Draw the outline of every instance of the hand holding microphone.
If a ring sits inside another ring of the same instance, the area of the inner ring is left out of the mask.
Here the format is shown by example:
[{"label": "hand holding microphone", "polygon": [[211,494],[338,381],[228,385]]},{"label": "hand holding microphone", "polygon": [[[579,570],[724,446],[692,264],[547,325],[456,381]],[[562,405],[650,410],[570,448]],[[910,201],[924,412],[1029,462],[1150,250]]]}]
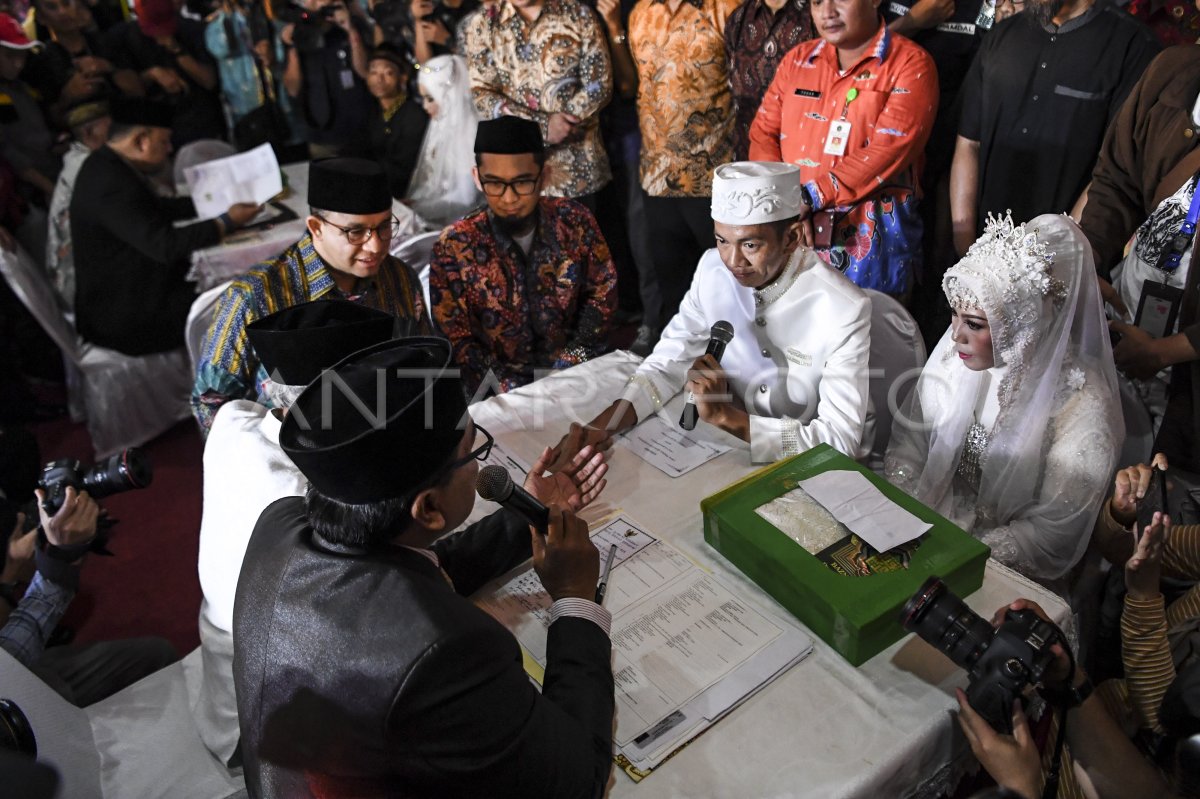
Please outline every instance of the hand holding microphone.
[{"label": "hand holding microphone", "polygon": [[504,467],[497,465],[488,465],[479,470],[476,483],[477,493],[482,499],[495,502],[522,518],[544,536],[547,532],[550,512],[546,505],[520,486],[516,485]]},{"label": "hand holding microphone", "polygon": [[522,487],[515,484],[508,472],[498,464],[481,468],[477,480],[477,492],[481,498],[497,502],[529,523],[532,529],[532,547],[534,568],[547,592],[555,600],[568,597],[593,600],[600,571],[599,552],[589,538],[588,524],[568,510],[561,510],[557,507],[549,508]]},{"label": "hand holding microphone", "polygon": [[[723,356],[727,344],[732,341],[734,334],[732,326],[728,321],[720,320],[713,325],[710,330],[710,338],[704,357],[711,356],[718,364]],[[695,428],[699,416],[694,393],[689,392],[686,404],[679,420],[679,424],[682,429],[690,431]]]}]

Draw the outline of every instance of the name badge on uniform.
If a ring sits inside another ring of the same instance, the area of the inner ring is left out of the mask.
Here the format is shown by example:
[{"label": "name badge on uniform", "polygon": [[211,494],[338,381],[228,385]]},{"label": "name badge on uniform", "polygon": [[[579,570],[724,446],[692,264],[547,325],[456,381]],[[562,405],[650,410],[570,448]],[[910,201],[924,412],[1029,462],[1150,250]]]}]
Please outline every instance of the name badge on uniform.
[{"label": "name badge on uniform", "polygon": [[820,91],[798,88],[794,90],[794,95],[814,99],[820,99],[821,95]]},{"label": "name badge on uniform", "polygon": [[843,156],[846,150],[851,129],[851,123],[844,119],[832,120],[823,153],[838,156]]},{"label": "name badge on uniform", "polygon": [[1147,279],[1144,283],[1134,322],[1134,325],[1155,338],[1162,338],[1172,333],[1181,304],[1183,293],[1181,289],[1173,287],[1161,282]]},{"label": "name badge on uniform", "polygon": [[344,69],[340,71],[340,79],[342,90],[351,90],[354,86],[354,74],[352,70],[348,69]]}]

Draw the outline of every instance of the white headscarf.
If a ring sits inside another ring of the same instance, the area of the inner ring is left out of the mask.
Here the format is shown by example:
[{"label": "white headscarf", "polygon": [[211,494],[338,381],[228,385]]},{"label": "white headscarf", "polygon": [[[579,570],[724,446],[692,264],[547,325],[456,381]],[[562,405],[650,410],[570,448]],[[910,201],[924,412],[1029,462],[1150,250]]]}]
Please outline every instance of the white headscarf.
[{"label": "white headscarf", "polygon": [[478,117],[471,97],[466,61],[458,55],[442,55],[430,59],[421,65],[418,75],[419,86],[437,102],[438,112],[428,125],[412,180],[408,203],[423,218],[438,225],[446,225],[456,220],[479,204],[481,199],[472,179],[471,170],[474,165],[474,143]]},{"label": "white headscarf", "polygon": [[[897,414],[885,463],[887,476],[929,506],[976,534],[993,548],[993,557],[1043,581],[1062,577],[1082,555],[1111,476],[1124,434],[1115,370],[1090,246],[1077,225],[1064,215],[1042,215],[1026,225],[1013,225],[1011,218],[990,219],[984,234],[946,275],[942,286],[955,309],[980,308],[987,316],[996,364],[992,375],[969,369],[959,361],[950,329],[936,347],[902,413]],[[985,392],[994,391],[999,410],[980,460],[977,495],[956,473],[977,408]]]}]

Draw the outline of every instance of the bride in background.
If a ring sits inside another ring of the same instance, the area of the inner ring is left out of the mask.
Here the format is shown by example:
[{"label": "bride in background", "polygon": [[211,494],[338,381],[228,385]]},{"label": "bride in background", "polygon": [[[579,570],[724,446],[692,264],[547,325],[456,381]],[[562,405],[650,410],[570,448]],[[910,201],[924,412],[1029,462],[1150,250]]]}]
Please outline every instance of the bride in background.
[{"label": "bride in background", "polygon": [[431,119],[426,131],[411,183],[410,197],[406,201],[419,215],[433,225],[441,227],[455,221],[480,204],[481,197],[473,181],[474,149],[477,115],[471,98],[466,61],[458,55],[442,55],[430,59],[420,66],[418,80],[421,102]]},{"label": "bride in background", "polygon": [[983,235],[945,276],[942,285],[953,311],[952,324],[935,349],[903,411],[896,416],[884,471],[890,480],[988,545],[997,560],[1064,593],[1068,573],[1081,557],[1114,469],[1124,431],[1111,348],[1089,244],[1078,227],[1065,215],[1042,215],[1025,225],[1013,225],[1011,218],[990,218]]}]

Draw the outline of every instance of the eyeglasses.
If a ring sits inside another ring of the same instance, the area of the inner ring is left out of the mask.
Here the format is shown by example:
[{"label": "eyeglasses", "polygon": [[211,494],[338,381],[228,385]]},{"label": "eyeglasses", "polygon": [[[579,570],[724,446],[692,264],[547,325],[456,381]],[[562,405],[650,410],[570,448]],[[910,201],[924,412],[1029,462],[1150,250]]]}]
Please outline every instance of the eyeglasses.
[{"label": "eyeglasses", "polygon": [[481,179],[480,183],[486,195],[492,197],[500,197],[504,195],[507,189],[511,188],[517,196],[527,196],[534,193],[543,170],[539,170],[533,178],[521,178],[510,181],[494,179]]},{"label": "eyeglasses", "polygon": [[338,229],[351,245],[361,245],[367,243],[373,234],[383,242],[388,242],[399,233],[400,222],[393,214],[388,220],[373,228],[360,226],[344,227],[330,221],[319,214],[312,214],[324,223]]},{"label": "eyeglasses", "polygon": [[484,438],[484,442],[467,455],[453,461],[441,470],[440,473],[446,473],[457,469],[473,460],[484,461],[488,458],[494,445],[494,438],[487,430],[476,424],[475,427],[477,438],[481,433]]}]

